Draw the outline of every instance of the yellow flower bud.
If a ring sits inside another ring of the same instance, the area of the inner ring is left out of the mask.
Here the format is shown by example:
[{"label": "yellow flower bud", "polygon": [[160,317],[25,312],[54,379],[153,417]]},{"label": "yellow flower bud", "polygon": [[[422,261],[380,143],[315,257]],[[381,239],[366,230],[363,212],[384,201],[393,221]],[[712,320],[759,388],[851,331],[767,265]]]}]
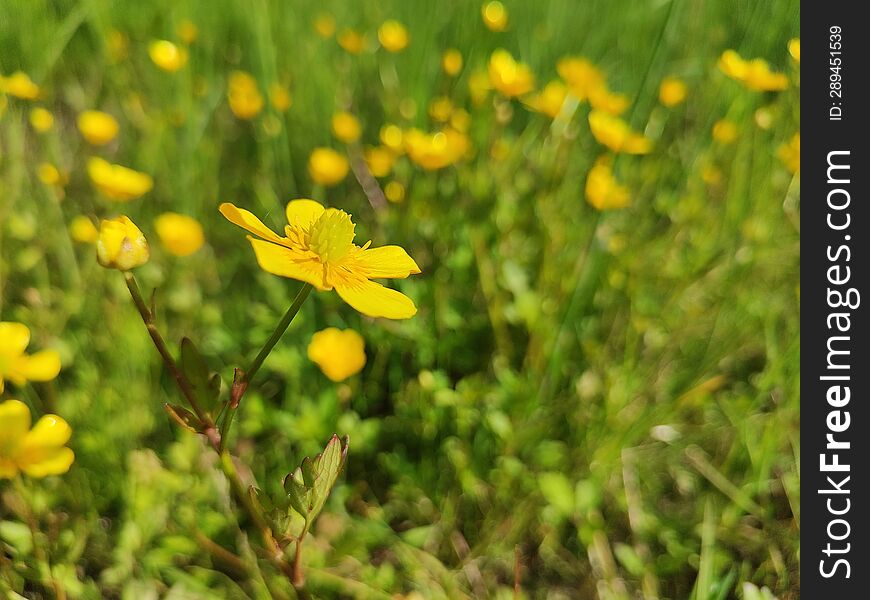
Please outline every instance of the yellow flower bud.
[{"label": "yellow flower bud", "polygon": [[400,22],[391,19],[384,22],[378,30],[378,38],[383,48],[392,53],[398,53],[405,49],[409,43],[409,36],[407,30]]},{"label": "yellow flower bud", "polygon": [[687,87],[684,81],[675,77],[667,77],[660,83],[659,96],[660,102],[667,107],[673,107],[683,102],[687,95]]},{"label": "yellow flower bud", "polygon": [[181,257],[193,254],[203,246],[205,240],[202,226],[196,219],[182,214],[169,212],[159,215],[155,220],[155,228],[162,244],[171,254]]},{"label": "yellow flower bud", "polygon": [[182,48],[171,42],[166,40],[153,40],[149,46],[149,55],[154,64],[164,71],[171,72],[175,72],[184,67],[188,59],[188,54],[186,49]]},{"label": "yellow flower bud", "polygon": [[319,184],[330,186],[336,185],[340,182],[347,176],[349,169],[349,164],[347,159],[336,151],[329,148],[316,148],[310,155],[308,166],[309,173],[313,181]]},{"label": "yellow flower bud", "polygon": [[361,126],[357,118],[353,115],[347,112],[338,112],[332,118],[332,131],[336,138],[345,143],[352,143],[357,141],[361,135]]},{"label": "yellow flower bud", "polygon": [[140,229],[126,215],[114,219],[102,221],[97,242],[97,259],[102,266],[126,271],[144,264],[150,259],[150,252],[148,243]]},{"label": "yellow flower bud", "polygon": [[327,377],[334,382],[340,382],[361,371],[367,361],[364,349],[365,343],[361,335],[352,329],[342,330],[331,327],[314,334],[308,347],[307,352],[309,359],[316,363]]},{"label": "yellow flower bud", "polygon": [[52,113],[48,110],[42,107],[36,107],[31,110],[29,114],[29,120],[32,126],[37,132],[42,133],[49,131],[52,127],[54,123],[54,119]]},{"label": "yellow flower bud", "polygon": [[88,110],[79,114],[77,121],[77,125],[84,138],[91,144],[96,145],[104,145],[112,141],[116,136],[119,130],[119,124],[113,116],[105,112],[94,110]]}]

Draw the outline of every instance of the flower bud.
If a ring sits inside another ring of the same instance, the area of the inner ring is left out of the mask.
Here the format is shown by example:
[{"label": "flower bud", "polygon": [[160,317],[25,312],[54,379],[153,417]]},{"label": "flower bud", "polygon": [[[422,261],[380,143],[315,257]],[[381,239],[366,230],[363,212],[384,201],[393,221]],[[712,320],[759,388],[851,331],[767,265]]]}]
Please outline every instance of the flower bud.
[{"label": "flower bud", "polygon": [[97,242],[97,255],[98,261],[102,266],[126,271],[144,264],[149,260],[150,254],[148,243],[140,229],[126,215],[114,219],[102,221]]}]

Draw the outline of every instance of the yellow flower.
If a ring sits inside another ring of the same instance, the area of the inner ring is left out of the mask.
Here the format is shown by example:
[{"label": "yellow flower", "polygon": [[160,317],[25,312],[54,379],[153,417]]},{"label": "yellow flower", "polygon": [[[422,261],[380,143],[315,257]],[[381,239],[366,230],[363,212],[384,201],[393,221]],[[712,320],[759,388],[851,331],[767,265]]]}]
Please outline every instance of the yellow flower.
[{"label": "yellow flower", "polygon": [[119,130],[119,124],[113,116],[105,112],[94,110],[88,110],[78,114],[77,125],[84,138],[91,144],[96,145],[105,145],[115,138]]},{"label": "yellow flower", "polygon": [[440,96],[433,99],[430,103],[428,109],[429,116],[435,121],[442,123],[449,121],[453,112],[453,104],[450,98],[446,96]]},{"label": "yellow flower", "polygon": [[314,28],[316,32],[321,38],[328,39],[334,35],[336,27],[335,19],[330,13],[320,13],[315,19],[314,24]]},{"label": "yellow flower", "polygon": [[307,349],[308,358],[319,366],[324,375],[334,382],[340,382],[360,372],[366,363],[366,357],[364,349],[365,343],[361,335],[352,329],[342,330],[332,327],[314,333]]},{"label": "yellow flower", "polygon": [[340,46],[346,51],[352,54],[359,54],[364,50],[365,40],[361,34],[351,29],[344,29],[338,36],[337,40]]},{"label": "yellow flower", "polygon": [[489,30],[497,32],[506,31],[508,24],[508,13],[501,1],[494,0],[484,4],[481,9],[481,14],[485,25]]},{"label": "yellow flower", "polygon": [[516,62],[508,51],[501,49],[494,51],[490,58],[488,71],[490,84],[503,95],[509,98],[528,93],[534,89],[534,76],[530,68],[525,64]]},{"label": "yellow flower", "polygon": [[177,30],[178,36],[185,44],[189,45],[195,42],[198,37],[198,28],[195,23],[188,19],[184,19],[179,24]]},{"label": "yellow flower", "polygon": [[[61,366],[59,354],[53,350],[43,350],[31,355],[24,354],[30,339],[30,330],[26,325],[15,322],[0,322],[0,393],[4,390],[6,379],[18,386],[22,386],[28,381],[50,381],[58,375]],[[0,418],[0,425],[4,422]]]},{"label": "yellow flower", "polygon": [[469,92],[473,103],[478,106],[482,105],[486,99],[491,89],[489,74],[485,71],[476,71],[471,74],[468,81]]},{"label": "yellow flower", "polygon": [[97,257],[99,264],[105,267],[126,271],[144,264],[150,259],[150,251],[148,243],[140,229],[127,216],[121,216],[110,220],[102,220],[97,241]]},{"label": "yellow flower", "polygon": [[615,117],[621,115],[630,105],[630,101],[628,97],[623,94],[610,91],[606,85],[603,84],[590,90],[589,97],[589,102],[594,109],[608,114]]},{"label": "yellow flower", "polygon": [[779,147],[777,154],[780,159],[793,174],[799,174],[800,170],[800,133],[796,133],[788,142]]},{"label": "yellow flower", "polygon": [[442,69],[447,75],[452,77],[458,75],[463,66],[463,58],[461,52],[454,48],[450,48],[443,53],[441,63]]},{"label": "yellow flower", "polygon": [[187,50],[167,40],[154,40],[149,45],[149,55],[153,63],[161,69],[168,72],[175,72],[184,67],[188,59],[188,55]]},{"label": "yellow flower", "polygon": [[287,88],[277,83],[273,83],[270,87],[269,92],[270,101],[274,109],[280,112],[285,112],[292,106],[292,96]]},{"label": "yellow flower", "polygon": [[667,107],[673,107],[683,102],[687,95],[687,87],[684,81],[675,77],[667,77],[660,83],[659,94],[660,102]]},{"label": "yellow flower", "polygon": [[421,271],[413,259],[399,246],[370,247],[370,241],[361,247],[353,244],[355,226],[347,212],[331,208],[327,209],[316,201],[303,199],[290,201],[285,209],[289,225],[284,228],[285,237],[278,236],[251,213],[226,202],[220,206],[220,211],[228,220],[261,238],[248,237],[261,268],[270,273],[303,281],[322,291],[335,290],[342,299],[359,312],[367,316],[400,319],[411,318],[417,310],[412,300],[401,293],[370,280],[376,278],[404,278]]},{"label": "yellow flower", "polygon": [[789,53],[794,60],[798,63],[800,63],[800,38],[795,38],[788,41],[788,49]]},{"label": "yellow flower", "polygon": [[612,173],[609,158],[599,158],[588,173],[585,188],[587,202],[599,210],[609,210],[623,208],[629,204],[630,198],[628,189],[618,183]]},{"label": "yellow flower", "polygon": [[412,129],[405,133],[406,150],[412,161],[427,170],[437,170],[458,162],[466,153],[470,146],[467,136],[452,129],[446,129],[442,131],[430,134],[416,129]]},{"label": "yellow flower", "polygon": [[597,110],[592,110],[588,118],[591,130],[594,136],[599,142],[615,152],[622,152],[630,154],[645,154],[651,152],[652,144],[650,139],[631,130],[628,124],[619,118]]},{"label": "yellow flower", "polygon": [[555,80],[550,82],[539,92],[528,97],[524,100],[524,104],[533,111],[546,115],[551,118],[555,118],[559,113],[567,97],[568,92],[566,87],[561,81]]},{"label": "yellow flower", "polygon": [[379,137],[383,145],[385,146],[395,153],[399,154],[403,152],[403,140],[404,134],[401,128],[393,124],[387,124],[382,127],[379,133]]},{"label": "yellow flower", "polygon": [[203,246],[205,240],[202,225],[192,217],[172,212],[167,212],[158,216],[155,220],[155,229],[162,244],[171,254],[181,257],[193,254]]},{"label": "yellow flower", "polygon": [[347,175],[349,170],[349,164],[346,157],[332,149],[324,147],[314,148],[309,158],[308,167],[309,174],[314,182],[328,186],[332,186],[337,184],[343,180]]},{"label": "yellow flower", "polygon": [[405,189],[403,185],[396,181],[389,181],[384,188],[384,194],[387,200],[393,203],[401,203],[405,197]]},{"label": "yellow flower", "polygon": [[52,113],[48,110],[42,107],[35,107],[29,113],[29,120],[32,126],[37,132],[42,133],[49,131],[53,127],[54,121]]},{"label": "yellow flower", "polygon": [[788,85],[787,77],[783,74],[771,71],[767,62],[759,58],[746,61],[735,50],[726,50],[721,56],[718,63],[720,70],[727,76],[740,82],[749,89],[757,91],[779,91],[785,89]]},{"label": "yellow flower", "polygon": [[576,97],[581,102],[588,99],[594,90],[597,90],[605,86],[605,78],[602,72],[587,59],[580,57],[567,57],[560,60],[557,65],[557,71],[559,75],[567,84],[572,95]]},{"label": "yellow flower", "polygon": [[241,71],[234,71],[229,75],[228,86],[228,99],[231,110],[236,117],[240,119],[247,120],[253,119],[262,110],[264,102],[263,98],[258,89],[256,80],[248,73]]},{"label": "yellow flower", "polygon": [[16,71],[8,77],[0,76],[0,91],[18,98],[28,100],[34,100],[38,98],[40,94],[40,89],[38,85],[34,83],[26,73],[20,71]]},{"label": "yellow flower", "polygon": [[738,130],[736,124],[731,121],[724,119],[715,122],[712,129],[712,135],[714,140],[723,144],[729,144],[735,141],[738,135]]},{"label": "yellow flower", "polygon": [[97,241],[99,233],[91,220],[85,216],[80,215],[73,218],[69,226],[70,235],[74,241],[82,243],[93,243]]},{"label": "yellow flower", "polygon": [[359,120],[353,115],[348,112],[343,111],[335,114],[332,118],[332,131],[336,138],[343,142],[348,144],[356,142],[361,137],[361,126]]},{"label": "yellow flower", "polygon": [[450,124],[452,128],[461,133],[465,133],[469,130],[471,123],[471,115],[465,109],[459,108],[455,108],[450,117]]},{"label": "yellow flower", "polygon": [[13,478],[20,472],[35,478],[66,473],[74,460],[74,452],[65,445],[71,436],[72,431],[66,421],[57,415],[49,414],[43,416],[31,430],[31,412],[25,403],[12,399],[0,403],[0,478]]},{"label": "yellow flower", "polygon": [[93,157],[88,160],[87,167],[88,174],[92,182],[100,192],[110,199],[120,201],[128,201],[140,197],[152,189],[154,180],[148,175],[117,164],[112,164],[100,158]]},{"label": "yellow flower", "polygon": [[389,52],[394,53],[400,52],[408,46],[409,42],[409,36],[406,28],[398,21],[391,19],[384,22],[378,30],[378,38],[382,47]]},{"label": "yellow flower", "polygon": [[396,159],[396,155],[388,148],[384,146],[368,147],[365,151],[365,160],[372,174],[376,177],[386,177],[391,171]]},{"label": "yellow flower", "polygon": [[66,182],[66,176],[59,171],[55,166],[49,163],[40,163],[37,170],[37,174],[41,182],[47,185],[64,185]]}]

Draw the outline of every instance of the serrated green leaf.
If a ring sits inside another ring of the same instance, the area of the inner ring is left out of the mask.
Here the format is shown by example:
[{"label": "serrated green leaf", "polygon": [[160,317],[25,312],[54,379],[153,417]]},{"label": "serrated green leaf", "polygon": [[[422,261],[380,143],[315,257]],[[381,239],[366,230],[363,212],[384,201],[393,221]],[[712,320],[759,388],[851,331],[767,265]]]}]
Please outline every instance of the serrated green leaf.
[{"label": "serrated green leaf", "polygon": [[295,510],[303,517],[307,516],[309,512],[309,506],[307,503],[310,489],[306,487],[302,481],[301,470],[297,469],[294,473],[287,476],[284,482],[284,488],[291,506]]},{"label": "serrated green leaf", "polygon": [[314,484],[316,477],[314,470],[314,461],[309,457],[305,457],[300,465],[300,469],[304,485],[308,488],[312,488]]},{"label": "serrated green leaf", "polygon": [[[313,459],[306,457],[295,471],[287,476],[284,481],[284,488],[292,508],[290,523],[287,534],[294,537],[299,537],[307,532],[323,508],[346,460],[349,441],[347,437],[342,441],[337,435],[333,435],[323,452],[319,454]],[[293,518],[293,513],[298,513],[303,521]]]}]

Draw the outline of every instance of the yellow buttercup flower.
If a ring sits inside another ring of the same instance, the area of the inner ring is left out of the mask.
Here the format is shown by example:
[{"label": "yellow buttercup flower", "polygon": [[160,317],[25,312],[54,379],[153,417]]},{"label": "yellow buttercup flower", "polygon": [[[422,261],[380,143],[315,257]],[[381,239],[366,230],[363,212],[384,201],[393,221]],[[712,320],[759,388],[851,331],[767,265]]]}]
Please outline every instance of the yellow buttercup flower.
[{"label": "yellow buttercup flower", "polygon": [[592,110],[588,117],[590,128],[594,136],[599,142],[615,152],[622,152],[630,154],[645,154],[650,152],[652,148],[652,143],[650,139],[632,130],[627,123],[620,119],[598,110]]},{"label": "yellow buttercup flower", "polygon": [[184,19],[179,24],[177,30],[178,36],[185,44],[189,45],[194,43],[198,37],[199,31],[195,23],[188,19]]},{"label": "yellow buttercup flower", "polygon": [[320,13],[315,19],[314,24],[314,28],[317,34],[322,38],[326,39],[331,37],[334,35],[336,28],[335,18],[331,14],[325,13]]},{"label": "yellow buttercup flower", "polygon": [[99,236],[99,232],[89,218],[83,215],[80,215],[73,218],[69,226],[70,235],[74,241],[81,243],[92,243],[96,242]]},{"label": "yellow buttercup flower", "polygon": [[17,71],[6,77],[0,76],[0,91],[20,99],[29,100],[34,100],[38,98],[40,94],[40,89],[38,85],[32,81],[29,75],[21,71]]},{"label": "yellow buttercup flower", "polygon": [[167,212],[158,216],[154,223],[157,234],[162,244],[171,254],[181,257],[193,254],[203,246],[205,240],[202,226],[197,220],[189,216],[171,212]]},{"label": "yellow buttercup flower", "polygon": [[721,56],[718,63],[720,70],[727,76],[740,82],[749,89],[757,91],[778,91],[786,89],[788,85],[787,77],[783,74],[771,71],[769,64],[764,59],[758,58],[746,61],[735,50],[726,50]]},{"label": "yellow buttercup flower", "polygon": [[475,71],[470,75],[468,82],[469,92],[471,97],[472,103],[478,106],[482,105],[486,100],[491,88],[489,74],[485,71]]},{"label": "yellow buttercup flower", "polygon": [[372,174],[376,177],[386,177],[391,171],[396,159],[396,155],[388,148],[384,146],[370,147],[366,148],[364,155],[365,160]]},{"label": "yellow buttercup flower", "polygon": [[72,431],[66,421],[57,415],[50,414],[44,415],[31,430],[31,414],[27,405],[14,398],[0,403],[0,478],[15,478],[20,471],[31,477],[38,478],[66,473],[74,461],[74,452],[65,445],[71,436]]},{"label": "yellow buttercup flower", "polygon": [[[0,393],[4,390],[6,379],[18,386],[22,386],[28,381],[50,381],[58,375],[61,367],[59,354],[53,350],[43,350],[31,355],[24,353],[30,341],[30,330],[25,324],[14,322],[0,322]],[[0,425],[4,420],[0,419]]]},{"label": "yellow buttercup flower", "polygon": [[44,133],[48,131],[53,127],[54,121],[54,117],[50,111],[42,107],[35,107],[29,113],[29,120],[33,129],[40,133]]},{"label": "yellow buttercup flower", "polygon": [[441,123],[449,121],[452,115],[454,109],[453,104],[450,98],[446,96],[440,96],[433,99],[430,103],[428,109],[429,116],[435,121]]},{"label": "yellow buttercup flower", "polygon": [[452,128],[461,133],[467,133],[471,125],[471,116],[469,112],[461,108],[454,108],[450,116],[450,124]]},{"label": "yellow buttercup flower", "polygon": [[248,73],[241,71],[234,71],[229,75],[228,86],[228,99],[231,111],[238,119],[248,120],[252,119],[261,112],[264,103],[263,98],[258,89],[256,80]]},{"label": "yellow buttercup flower", "polygon": [[370,247],[370,241],[361,247],[353,243],[355,226],[349,214],[340,210],[324,207],[315,200],[302,199],[289,202],[286,208],[287,225],[283,237],[276,234],[250,212],[228,203],[220,205],[220,211],[228,220],[254,234],[260,239],[248,236],[260,267],[269,273],[306,282],[322,291],[335,290],[342,299],[359,312],[368,316],[396,319],[411,318],[417,310],[411,298],[371,280],[383,278],[404,278],[421,271],[413,259],[399,246]]},{"label": "yellow buttercup flower", "polygon": [[365,39],[361,34],[351,29],[345,29],[338,35],[337,40],[341,48],[352,54],[359,54],[364,50],[365,44]]},{"label": "yellow buttercup flower", "polygon": [[400,154],[404,151],[404,133],[401,128],[393,124],[387,124],[380,129],[379,136],[381,143],[395,153]]},{"label": "yellow buttercup flower", "polygon": [[153,179],[148,175],[120,165],[110,163],[100,158],[93,157],[88,160],[87,167],[88,174],[92,182],[103,195],[110,199],[118,201],[128,201],[139,197],[150,191],[153,186]]},{"label": "yellow buttercup flower", "polygon": [[90,144],[97,145],[104,145],[110,142],[116,137],[119,130],[119,125],[116,119],[110,114],[96,110],[88,110],[79,114],[77,120],[77,126],[82,135]]},{"label": "yellow buttercup flower", "polygon": [[329,148],[321,147],[313,150],[309,158],[308,167],[309,174],[314,182],[322,185],[331,186],[335,185],[342,181],[347,175],[349,170],[349,164],[347,158],[341,154]]},{"label": "yellow buttercup flower", "polygon": [[49,163],[40,163],[37,170],[37,174],[41,182],[48,186],[57,185],[65,185],[67,177],[59,171],[55,166]]},{"label": "yellow buttercup flower", "polygon": [[384,22],[378,30],[378,39],[382,47],[386,50],[392,53],[398,53],[405,49],[409,43],[409,35],[406,28],[398,21],[391,19]]},{"label": "yellow buttercup flower", "polygon": [[555,118],[559,113],[567,97],[568,93],[567,87],[561,81],[555,80],[548,83],[541,91],[526,98],[523,102],[527,107],[536,112],[546,115],[551,118]]},{"label": "yellow buttercup flower", "polygon": [[161,69],[168,72],[176,72],[185,66],[188,60],[188,53],[186,49],[175,44],[167,40],[154,40],[149,45],[149,55],[153,63]]},{"label": "yellow buttercup flower", "polygon": [[659,94],[660,102],[667,107],[673,107],[683,102],[687,95],[687,88],[686,84],[683,80],[676,77],[667,77],[660,83]]},{"label": "yellow buttercup flower", "polygon": [[780,146],[776,154],[780,159],[793,174],[799,174],[800,170],[800,133],[796,133],[788,142]]},{"label": "yellow buttercup flower", "polygon": [[101,221],[97,245],[97,257],[99,264],[105,267],[126,271],[144,264],[150,259],[150,249],[147,241],[140,229],[127,216],[121,216],[114,219]]},{"label": "yellow buttercup flower", "polygon": [[603,112],[615,117],[620,115],[625,112],[630,105],[630,99],[624,94],[613,92],[604,84],[590,90],[588,101],[595,110]]},{"label": "yellow buttercup flower", "polygon": [[273,108],[279,112],[285,112],[292,106],[292,97],[290,91],[284,86],[274,82],[269,89],[269,98]]},{"label": "yellow buttercup flower", "polygon": [[406,150],[412,161],[427,170],[436,170],[441,169],[457,162],[466,154],[471,144],[466,135],[451,129],[447,129],[431,134],[425,133],[417,129],[412,129],[405,133]]},{"label": "yellow buttercup flower", "polygon": [[628,189],[617,182],[612,172],[609,159],[605,158],[599,158],[588,173],[585,188],[587,202],[599,210],[610,210],[623,208],[630,203],[630,195]]},{"label": "yellow buttercup flower", "polygon": [[393,203],[400,203],[404,201],[405,195],[405,187],[397,181],[389,181],[384,188],[384,194],[387,200]]},{"label": "yellow buttercup flower", "polygon": [[352,329],[342,330],[332,327],[314,333],[307,349],[307,354],[310,360],[315,363],[328,378],[334,382],[340,382],[360,372],[366,363],[366,357],[364,349],[365,343],[361,335]]},{"label": "yellow buttercup flower", "polygon": [[509,98],[529,93],[534,89],[534,76],[528,65],[516,62],[509,52],[499,48],[491,55],[488,70],[490,85],[503,95]]},{"label": "yellow buttercup flower", "polygon": [[795,38],[788,41],[788,49],[789,53],[794,60],[798,63],[800,63],[800,38]]},{"label": "yellow buttercup flower", "polygon": [[736,124],[731,121],[723,119],[714,123],[712,130],[713,139],[718,142],[724,144],[729,144],[735,141],[738,135],[738,129]]},{"label": "yellow buttercup flower", "polygon": [[557,65],[557,71],[559,75],[566,83],[570,90],[571,94],[581,102],[588,99],[594,90],[597,90],[605,86],[605,78],[603,72],[588,60],[581,57],[567,57],[560,60]]},{"label": "yellow buttercup flower", "polygon": [[497,32],[506,31],[508,24],[508,13],[501,1],[494,0],[484,4],[481,9],[481,13],[484,24],[489,30]]},{"label": "yellow buttercup flower", "polygon": [[454,48],[450,48],[443,53],[441,63],[442,69],[444,73],[452,77],[458,75],[463,66],[463,58],[461,52]]},{"label": "yellow buttercup flower", "polygon": [[342,111],[333,115],[331,124],[333,133],[338,140],[349,144],[358,141],[362,132],[361,126],[359,121],[355,116],[348,112]]}]

